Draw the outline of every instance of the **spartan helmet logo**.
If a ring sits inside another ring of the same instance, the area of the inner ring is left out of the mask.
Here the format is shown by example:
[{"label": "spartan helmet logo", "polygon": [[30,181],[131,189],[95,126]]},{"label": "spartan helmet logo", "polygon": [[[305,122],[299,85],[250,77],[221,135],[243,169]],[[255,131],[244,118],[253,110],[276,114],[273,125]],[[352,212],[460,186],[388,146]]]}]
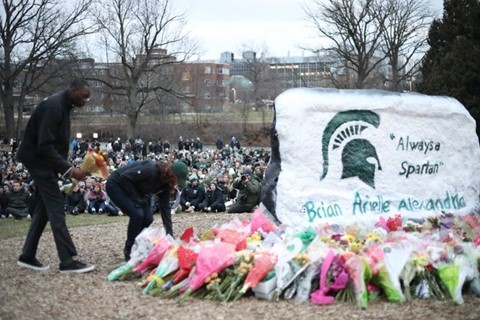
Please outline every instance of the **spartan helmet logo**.
[{"label": "spartan helmet logo", "polygon": [[[341,156],[343,169],[341,178],[344,179],[352,177],[357,177],[362,181],[371,187],[375,189],[375,183],[374,178],[376,165],[368,161],[373,158],[377,162],[379,171],[381,168],[380,162],[375,148],[367,139],[357,138],[365,129],[373,127],[378,128],[380,121],[380,117],[376,113],[366,110],[350,110],[337,113],[330,121],[324,131],[322,139],[323,173],[320,180],[323,180],[327,175],[329,164],[328,158],[331,141],[333,139],[332,150],[337,149],[344,145]],[[335,131],[337,133],[334,137]]]}]

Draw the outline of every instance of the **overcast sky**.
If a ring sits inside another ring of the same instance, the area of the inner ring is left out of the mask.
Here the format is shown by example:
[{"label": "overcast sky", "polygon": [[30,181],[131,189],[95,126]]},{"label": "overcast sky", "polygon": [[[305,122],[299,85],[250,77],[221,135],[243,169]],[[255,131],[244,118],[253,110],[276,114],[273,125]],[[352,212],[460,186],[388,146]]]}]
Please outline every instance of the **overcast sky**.
[{"label": "overcast sky", "polygon": [[[307,52],[303,53],[299,47],[312,47],[316,35],[310,24],[306,20],[302,5],[313,3],[308,0],[176,0],[171,2],[178,13],[187,11],[188,16],[186,28],[190,31],[190,35],[199,43],[199,59],[218,59],[223,51],[239,53],[243,43],[258,48],[266,47],[270,56],[292,56],[311,55]],[[436,10],[440,15],[443,0],[430,0]]]}]

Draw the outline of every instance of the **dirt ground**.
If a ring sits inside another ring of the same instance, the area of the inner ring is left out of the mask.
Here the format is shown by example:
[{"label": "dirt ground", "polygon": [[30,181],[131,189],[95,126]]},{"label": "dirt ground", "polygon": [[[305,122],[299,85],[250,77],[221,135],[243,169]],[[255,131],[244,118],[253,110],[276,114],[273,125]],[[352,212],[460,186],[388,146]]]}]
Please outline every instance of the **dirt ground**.
[{"label": "dirt ground", "polygon": [[[70,230],[79,253],[79,260],[96,265],[96,271],[85,274],[61,274],[58,270],[58,260],[52,236],[50,232],[45,233],[40,242],[37,258],[41,261],[50,265],[50,270],[46,272],[39,272],[18,268],[16,262],[25,238],[21,237],[0,241],[0,319],[230,319],[410,319],[480,319],[480,299],[469,295],[465,295],[465,305],[458,306],[450,302],[426,301],[417,300],[403,304],[394,304],[378,299],[370,304],[366,311],[351,305],[339,303],[329,306],[319,306],[308,303],[298,304],[292,301],[275,302],[258,300],[252,297],[243,298],[236,302],[227,304],[191,298],[181,305],[175,299],[164,299],[142,295],[141,290],[135,281],[119,282],[107,282],[106,277],[111,270],[123,263],[122,249],[126,233],[127,217],[121,217],[117,223],[106,225],[75,228]],[[175,234],[178,236],[186,227],[193,226],[198,234],[217,224],[221,224],[230,221],[234,216],[226,214],[202,214],[194,215],[178,214],[173,217]],[[154,226],[162,227],[159,216],[155,216]],[[240,218],[249,219],[249,214],[235,215]]]}]

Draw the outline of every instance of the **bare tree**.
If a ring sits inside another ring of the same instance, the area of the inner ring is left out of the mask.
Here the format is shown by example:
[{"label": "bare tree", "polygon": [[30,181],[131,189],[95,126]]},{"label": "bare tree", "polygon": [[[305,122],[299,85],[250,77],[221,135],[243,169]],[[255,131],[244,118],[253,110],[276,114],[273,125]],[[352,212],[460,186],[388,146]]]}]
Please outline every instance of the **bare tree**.
[{"label": "bare tree", "polygon": [[[264,45],[260,45],[252,43],[248,44],[244,43],[241,50],[244,66],[246,70],[245,77],[251,82],[253,91],[248,102],[244,98],[242,112],[241,111],[244,133],[248,130],[246,126],[249,112],[252,108],[251,103],[254,103],[254,110],[262,112],[262,123],[265,127],[266,121],[266,108],[261,100],[268,98],[271,91],[271,86],[273,82],[269,74],[270,63],[267,59],[268,53],[268,48]],[[236,88],[239,90],[239,94],[241,94],[241,88]]]},{"label": "bare tree", "polygon": [[[313,5],[304,7],[307,18],[314,26],[322,38],[326,38],[329,42],[324,49],[327,55],[331,56],[341,64],[336,70],[343,76],[335,79],[343,81],[343,86],[349,88],[364,88],[367,84],[367,79],[378,66],[383,62],[384,58],[373,59],[375,52],[379,49],[385,16],[385,11],[380,9],[382,5],[380,0],[314,0]],[[342,86],[338,81],[337,86]]]},{"label": "bare tree", "polygon": [[430,3],[426,0],[387,0],[385,6],[377,9],[380,10],[385,9],[387,14],[382,32],[382,44],[381,48],[387,59],[391,68],[391,75],[386,79],[389,84],[390,91],[402,91],[405,82],[413,77],[421,60],[417,58],[426,49],[428,30],[434,17]]},{"label": "bare tree", "polygon": [[176,14],[173,9],[169,0],[99,0],[99,6],[92,12],[102,29],[101,35],[102,43],[108,65],[107,74],[93,76],[94,79],[100,82],[108,89],[106,93],[115,98],[118,103],[119,112],[125,114],[128,119],[127,137],[131,138],[135,136],[137,122],[142,110],[146,107],[156,108],[161,95],[182,95],[173,85],[174,65],[184,61],[192,54],[195,47],[189,40],[183,29],[185,22],[185,14]]},{"label": "bare tree", "polygon": [[[93,31],[94,25],[85,25],[87,10],[91,4],[92,0],[80,0],[67,7],[63,1],[51,0],[3,0],[0,15],[0,54],[1,58],[0,65],[0,79],[2,83],[0,87],[0,97],[3,107],[6,126],[6,136],[10,138],[14,137],[18,138],[23,127],[22,120],[22,113],[27,95],[33,92],[47,83],[54,74],[54,69],[50,67],[56,58],[70,56],[76,39]],[[17,107],[17,123],[15,119],[15,107]]]}]

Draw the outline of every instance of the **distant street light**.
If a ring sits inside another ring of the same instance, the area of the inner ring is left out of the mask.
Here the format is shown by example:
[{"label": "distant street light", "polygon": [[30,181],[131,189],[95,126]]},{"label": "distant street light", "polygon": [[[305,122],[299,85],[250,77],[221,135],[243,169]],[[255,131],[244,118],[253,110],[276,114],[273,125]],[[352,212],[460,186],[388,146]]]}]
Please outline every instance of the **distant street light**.
[{"label": "distant street light", "polygon": [[76,133],[76,137],[77,139],[81,139],[82,137],[82,133]]},{"label": "distant street light", "polygon": [[93,137],[94,139],[98,139],[98,133],[93,133]]}]

